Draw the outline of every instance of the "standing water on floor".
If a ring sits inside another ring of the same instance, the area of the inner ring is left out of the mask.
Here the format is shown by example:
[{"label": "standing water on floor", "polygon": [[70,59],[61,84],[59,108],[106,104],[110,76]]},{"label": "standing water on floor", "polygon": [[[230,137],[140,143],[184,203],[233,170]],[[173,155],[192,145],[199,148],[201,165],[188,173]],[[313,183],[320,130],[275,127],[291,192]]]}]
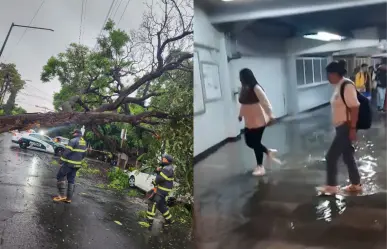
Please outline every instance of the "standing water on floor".
[{"label": "standing water on floor", "polygon": [[[330,111],[328,107],[307,114],[300,118],[287,119],[265,130],[263,142],[268,148],[278,148],[283,165],[267,164],[267,174],[263,177],[255,177],[251,175],[255,162],[252,150],[246,147],[243,140],[225,145],[215,153],[195,166],[195,200],[198,207],[196,213],[196,222],[200,228],[198,240],[201,247],[214,249],[251,248],[348,248],[386,248],[386,139],[386,123],[385,114],[375,114],[373,125],[369,130],[359,132],[356,146],[356,158],[364,189],[360,195],[319,196],[314,187],[324,184],[326,179],[325,155],[334,136],[334,129],[330,123]],[[348,172],[341,159],[338,166],[338,181],[341,186],[348,184]]]}]

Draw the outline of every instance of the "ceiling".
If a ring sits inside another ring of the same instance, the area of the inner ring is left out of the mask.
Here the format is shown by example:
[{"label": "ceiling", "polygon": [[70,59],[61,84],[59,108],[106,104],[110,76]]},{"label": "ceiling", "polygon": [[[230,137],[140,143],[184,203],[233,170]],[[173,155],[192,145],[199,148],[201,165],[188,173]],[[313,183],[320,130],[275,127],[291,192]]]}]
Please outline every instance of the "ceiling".
[{"label": "ceiling", "polygon": [[320,0],[235,0],[231,1],[213,0],[194,0],[196,6],[204,10],[207,14],[211,15],[213,13],[227,12],[231,12],[249,9],[253,6],[260,8],[268,8],[288,6],[289,2],[303,4],[301,3],[309,4],[314,1],[322,1]]},{"label": "ceiling", "polygon": [[[385,39],[387,26],[387,3],[379,4],[342,9],[318,12],[296,15],[262,19],[244,22],[244,29],[248,29],[258,36],[271,37],[284,37],[284,38],[297,36],[318,31],[325,31],[339,34],[348,37],[352,36],[351,30],[360,29],[370,27],[377,27],[382,31],[384,31],[380,38]],[[238,23],[233,22],[235,23],[226,23],[218,25],[219,29],[225,32],[229,32],[234,30]]]}]

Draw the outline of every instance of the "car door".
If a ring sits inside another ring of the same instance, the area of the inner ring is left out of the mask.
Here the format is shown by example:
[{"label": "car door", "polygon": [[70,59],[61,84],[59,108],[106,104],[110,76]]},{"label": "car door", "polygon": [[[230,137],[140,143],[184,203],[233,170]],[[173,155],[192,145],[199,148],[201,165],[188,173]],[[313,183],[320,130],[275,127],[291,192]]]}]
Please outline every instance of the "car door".
[{"label": "car door", "polygon": [[139,171],[135,171],[134,175],[135,179],[135,183],[136,187],[142,190],[146,191],[145,189],[146,187],[144,175],[143,173]]},{"label": "car door", "polygon": [[149,191],[150,190],[154,187],[153,182],[152,184],[153,180],[155,180],[157,174],[154,172],[150,174],[146,174],[145,178],[147,179],[145,181],[146,187]]},{"label": "car door", "polygon": [[41,136],[42,135],[36,134],[29,134],[28,138],[27,136],[27,140],[28,140],[30,145],[29,146],[28,148],[35,150],[44,151],[46,151],[46,146],[42,143]]},{"label": "car door", "polygon": [[53,140],[49,137],[44,135],[40,135],[42,142],[46,148],[46,151],[52,153],[54,153],[54,144]]}]

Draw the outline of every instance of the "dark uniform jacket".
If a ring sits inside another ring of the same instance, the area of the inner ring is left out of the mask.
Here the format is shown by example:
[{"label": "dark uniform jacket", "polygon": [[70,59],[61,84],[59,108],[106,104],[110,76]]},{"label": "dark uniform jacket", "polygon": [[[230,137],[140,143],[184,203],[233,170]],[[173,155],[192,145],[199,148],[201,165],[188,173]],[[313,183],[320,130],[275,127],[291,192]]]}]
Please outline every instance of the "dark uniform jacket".
[{"label": "dark uniform jacket", "polygon": [[67,146],[65,151],[62,156],[61,159],[67,166],[72,167],[78,168],[81,167],[82,160],[83,160],[86,154],[87,149],[86,144],[86,142],[81,135],[70,140]]},{"label": "dark uniform jacket", "polygon": [[164,166],[158,175],[156,176],[155,183],[157,191],[156,193],[160,195],[166,196],[173,190],[174,172],[173,165],[166,165],[168,166]]}]

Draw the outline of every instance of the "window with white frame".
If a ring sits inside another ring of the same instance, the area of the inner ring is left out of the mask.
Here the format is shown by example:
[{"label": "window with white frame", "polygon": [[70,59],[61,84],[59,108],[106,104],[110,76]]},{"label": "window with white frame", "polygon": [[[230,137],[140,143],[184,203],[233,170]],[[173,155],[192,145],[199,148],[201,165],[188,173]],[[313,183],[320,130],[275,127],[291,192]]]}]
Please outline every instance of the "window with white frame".
[{"label": "window with white frame", "polygon": [[327,76],[325,70],[326,65],[327,67],[327,58],[313,57],[315,58],[309,57],[304,57],[296,59],[296,68],[297,82],[298,86],[301,86],[309,84],[317,84],[325,82],[327,82]]}]

